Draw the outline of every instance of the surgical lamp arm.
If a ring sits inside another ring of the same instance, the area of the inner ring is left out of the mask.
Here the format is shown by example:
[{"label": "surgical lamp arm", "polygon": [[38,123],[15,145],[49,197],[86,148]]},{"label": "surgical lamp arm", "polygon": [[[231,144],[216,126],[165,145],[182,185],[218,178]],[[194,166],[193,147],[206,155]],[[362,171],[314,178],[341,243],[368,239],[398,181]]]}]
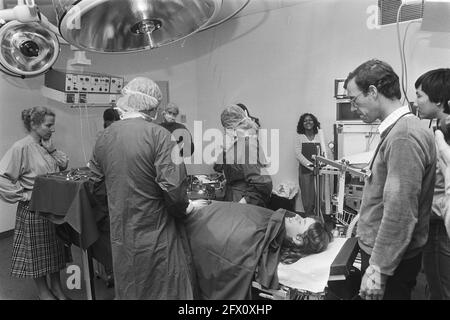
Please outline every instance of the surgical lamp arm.
[{"label": "surgical lamp arm", "polygon": [[353,168],[348,165],[348,163],[342,162],[340,163],[336,161],[330,160],[326,158],[319,156],[314,156],[318,161],[324,163],[340,170],[341,171],[348,172],[352,175],[364,178],[371,175],[370,170],[360,169]]},{"label": "surgical lamp arm", "polygon": [[24,4],[18,1],[18,5],[11,9],[4,9],[4,1],[2,1],[0,5],[1,10],[0,11],[0,19],[7,21],[17,20],[21,22],[36,22],[40,21],[40,16],[38,8],[34,4],[33,0],[31,5]]},{"label": "surgical lamp arm", "polygon": [[64,44],[68,44],[68,43],[60,34],[58,27],[51,23],[45,15],[41,14],[40,13],[41,20],[39,21],[42,26],[52,32],[58,36],[58,38],[59,42]]},{"label": "surgical lamp arm", "polygon": [[18,0],[18,4],[14,8],[10,9],[5,9],[4,0],[0,0],[0,19],[6,21],[4,22],[15,20],[25,23],[26,22],[39,22],[44,27],[52,32],[58,36],[61,43],[62,42],[67,43],[61,36],[57,27],[49,21],[47,17],[41,13],[39,11],[38,7],[35,5],[34,0],[28,0],[26,5],[25,0]]}]

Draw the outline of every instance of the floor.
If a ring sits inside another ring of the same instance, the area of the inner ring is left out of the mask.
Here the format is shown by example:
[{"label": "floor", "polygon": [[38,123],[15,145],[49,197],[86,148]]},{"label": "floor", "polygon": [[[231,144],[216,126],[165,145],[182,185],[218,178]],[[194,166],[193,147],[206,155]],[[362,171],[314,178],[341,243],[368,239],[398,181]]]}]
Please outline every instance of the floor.
[{"label": "floor", "polygon": [[[21,279],[10,277],[10,267],[12,243],[12,236],[0,240],[0,300],[37,300],[37,292],[34,283],[32,279]],[[68,289],[67,282],[74,283],[73,278],[73,272],[67,273],[67,269],[61,272],[61,281],[66,295],[73,300],[86,300],[87,298],[84,281],[82,280],[80,288]],[[94,282],[95,298],[98,300],[110,300],[114,299],[114,288],[108,288],[105,281],[97,276],[94,276]],[[81,262],[81,252],[78,247],[72,246],[72,253],[73,261],[72,265],[80,266],[80,269],[82,273]],[[81,274],[81,280],[83,278],[83,274]]]},{"label": "floor", "polygon": [[[36,300],[37,296],[36,289],[32,279],[20,279],[9,277],[12,242],[12,236],[0,240],[0,300]],[[95,295],[97,300],[110,300],[114,299],[114,288],[108,288],[104,280],[96,276],[94,280]],[[413,293],[413,300],[422,300],[426,299],[426,280],[424,274],[420,273],[418,277],[416,287]],[[84,282],[82,280],[80,289],[67,289],[67,286],[63,286],[67,296],[74,300],[87,300]],[[81,253],[78,247],[72,246],[73,265],[81,266]],[[61,274],[62,284],[67,283],[71,275],[63,271]]]}]

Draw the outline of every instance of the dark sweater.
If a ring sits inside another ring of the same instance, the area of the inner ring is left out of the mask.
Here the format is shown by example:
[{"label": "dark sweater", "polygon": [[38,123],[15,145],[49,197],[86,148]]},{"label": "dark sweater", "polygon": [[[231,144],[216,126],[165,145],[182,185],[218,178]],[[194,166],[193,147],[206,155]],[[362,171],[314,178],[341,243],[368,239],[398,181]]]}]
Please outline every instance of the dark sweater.
[{"label": "dark sweater", "polygon": [[378,266],[383,274],[392,275],[401,260],[413,257],[420,253],[427,240],[430,215],[435,181],[436,163],[436,154],[434,138],[431,130],[424,127],[416,116],[405,116],[398,121],[387,135],[384,131],[382,137],[386,136],[380,148],[372,167],[372,175],[366,179],[357,230],[360,246],[367,253],[371,255],[370,264]]}]

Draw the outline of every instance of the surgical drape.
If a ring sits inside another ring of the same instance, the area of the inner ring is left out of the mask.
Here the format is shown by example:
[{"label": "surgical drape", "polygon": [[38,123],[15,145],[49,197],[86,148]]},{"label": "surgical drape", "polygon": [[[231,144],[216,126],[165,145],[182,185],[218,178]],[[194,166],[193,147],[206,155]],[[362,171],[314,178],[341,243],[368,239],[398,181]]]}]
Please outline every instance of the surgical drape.
[{"label": "surgical drape", "polygon": [[192,256],[195,267],[200,299],[251,299],[251,282],[255,280],[266,288],[278,289],[278,282],[277,269],[280,255],[281,245],[285,235],[284,223],[285,209],[274,211],[253,205],[228,202],[215,202],[194,212],[186,219],[186,228],[192,252]]},{"label": "surgical drape", "polygon": [[272,190],[272,181],[271,177],[264,168],[266,161],[262,148],[259,147],[256,135],[249,137],[238,137],[232,145],[218,157],[218,161],[214,166],[214,170],[223,172],[226,179],[225,201],[239,202],[243,197],[248,204],[253,204],[263,207],[267,206]]}]

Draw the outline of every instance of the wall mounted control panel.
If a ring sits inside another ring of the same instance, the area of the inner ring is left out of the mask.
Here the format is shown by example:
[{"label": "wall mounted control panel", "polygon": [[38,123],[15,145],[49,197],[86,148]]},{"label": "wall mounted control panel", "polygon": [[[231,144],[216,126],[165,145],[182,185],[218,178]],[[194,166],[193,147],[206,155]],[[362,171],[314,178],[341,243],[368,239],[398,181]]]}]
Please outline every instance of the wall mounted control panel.
[{"label": "wall mounted control panel", "polygon": [[82,73],[71,71],[66,71],[51,69],[45,75],[45,86],[63,92],[76,92],[114,94],[120,94],[124,84],[124,78],[102,74],[90,73]]}]

